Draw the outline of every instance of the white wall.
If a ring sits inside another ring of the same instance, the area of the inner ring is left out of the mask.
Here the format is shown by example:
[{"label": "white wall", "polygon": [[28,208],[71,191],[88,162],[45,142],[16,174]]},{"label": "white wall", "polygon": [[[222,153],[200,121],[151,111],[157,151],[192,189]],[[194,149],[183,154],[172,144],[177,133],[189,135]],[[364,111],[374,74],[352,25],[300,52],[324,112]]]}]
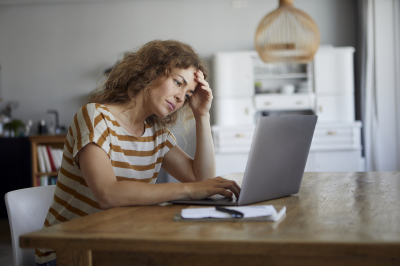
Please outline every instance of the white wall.
[{"label": "white wall", "polygon": [[[277,7],[279,0],[248,0],[248,7],[244,9],[233,9],[231,0],[144,0],[120,1],[104,0],[95,2],[94,0],[0,0],[0,63],[2,67],[3,96],[4,102],[18,101],[20,106],[13,114],[13,118],[33,119],[36,130],[38,120],[42,118],[52,121],[53,117],[45,114],[48,109],[57,109],[60,114],[60,124],[69,126],[74,114],[84,102],[86,95],[96,86],[96,82],[104,70],[112,65],[127,51],[156,38],[165,39],[176,39],[191,44],[204,58],[210,58],[212,54],[218,51],[253,49],[253,40],[256,27],[262,18]],[[321,44],[331,44],[335,46],[355,46],[355,0],[295,0],[295,6],[309,14],[317,23],[321,36]],[[195,147],[193,134],[187,134],[186,139],[188,153],[193,156]],[[178,137],[180,147],[186,147],[183,139]],[[5,108],[3,103],[0,108]]]}]

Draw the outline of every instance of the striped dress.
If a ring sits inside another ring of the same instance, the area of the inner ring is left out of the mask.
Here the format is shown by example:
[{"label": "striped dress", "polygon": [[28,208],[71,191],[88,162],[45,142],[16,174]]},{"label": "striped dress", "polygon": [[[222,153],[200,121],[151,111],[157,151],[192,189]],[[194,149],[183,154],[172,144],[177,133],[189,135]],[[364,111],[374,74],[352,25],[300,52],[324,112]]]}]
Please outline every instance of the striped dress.
[{"label": "striped dress", "polygon": [[[125,180],[137,182],[155,183],[163,161],[164,156],[176,143],[176,139],[168,129],[157,124],[151,125],[145,123],[145,133],[140,137],[135,137],[123,129],[105,106],[97,103],[91,103],[84,106],[77,112],[69,129],[64,147],[62,163],[58,177],[54,197],[43,227],[47,227],[101,211],[98,203],[89,188],[75,159],[80,149],[89,143],[93,142],[103,149],[108,155],[118,181]],[[35,254],[37,263],[41,264],[56,259],[56,254],[54,250],[46,249],[36,249]]]}]

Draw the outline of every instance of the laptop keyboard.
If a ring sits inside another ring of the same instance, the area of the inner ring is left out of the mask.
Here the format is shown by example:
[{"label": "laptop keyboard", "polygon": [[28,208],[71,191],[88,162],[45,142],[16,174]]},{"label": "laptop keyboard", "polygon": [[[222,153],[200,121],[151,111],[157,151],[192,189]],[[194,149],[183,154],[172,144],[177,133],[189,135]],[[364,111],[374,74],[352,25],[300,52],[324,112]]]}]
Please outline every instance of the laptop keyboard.
[{"label": "laptop keyboard", "polygon": [[[216,200],[219,201],[231,201],[229,198],[219,194],[216,194],[208,198],[206,199],[208,199],[216,201]],[[236,201],[237,199],[235,195],[233,195],[232,200],[233,201]]]}]

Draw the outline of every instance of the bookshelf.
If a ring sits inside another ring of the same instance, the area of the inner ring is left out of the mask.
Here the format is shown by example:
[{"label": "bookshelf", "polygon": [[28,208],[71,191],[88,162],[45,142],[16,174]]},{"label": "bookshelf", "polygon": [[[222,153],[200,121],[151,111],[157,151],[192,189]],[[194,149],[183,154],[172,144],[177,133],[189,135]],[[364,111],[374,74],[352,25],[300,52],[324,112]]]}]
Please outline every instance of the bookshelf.
[{"label": "bookshelf", "polygon": [[58,176],[58,171],[54,172],[42,173],[39,171],[38,162],[38,156],[37,149],[38,145],[48,145],[54,148],[59,148],[63,149],[66,138],[66,135],[39,135],[35,136],[29,137],[30,143],[31,141],[32,171],[32,185],[36,187],[36,186],[40,186],[37,183],[37,176],[47,175],[50,176]]}]

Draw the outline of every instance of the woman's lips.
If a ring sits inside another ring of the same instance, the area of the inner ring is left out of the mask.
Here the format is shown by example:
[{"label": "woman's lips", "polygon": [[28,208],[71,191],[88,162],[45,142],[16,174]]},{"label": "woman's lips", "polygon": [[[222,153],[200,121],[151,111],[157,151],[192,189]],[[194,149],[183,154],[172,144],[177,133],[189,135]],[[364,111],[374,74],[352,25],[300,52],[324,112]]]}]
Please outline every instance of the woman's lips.
[{"label": "woman's lips", "polygon": [[168,101],[167,102],[172,112],[173,111],[174,111],[176,106],[172,103]]}]

